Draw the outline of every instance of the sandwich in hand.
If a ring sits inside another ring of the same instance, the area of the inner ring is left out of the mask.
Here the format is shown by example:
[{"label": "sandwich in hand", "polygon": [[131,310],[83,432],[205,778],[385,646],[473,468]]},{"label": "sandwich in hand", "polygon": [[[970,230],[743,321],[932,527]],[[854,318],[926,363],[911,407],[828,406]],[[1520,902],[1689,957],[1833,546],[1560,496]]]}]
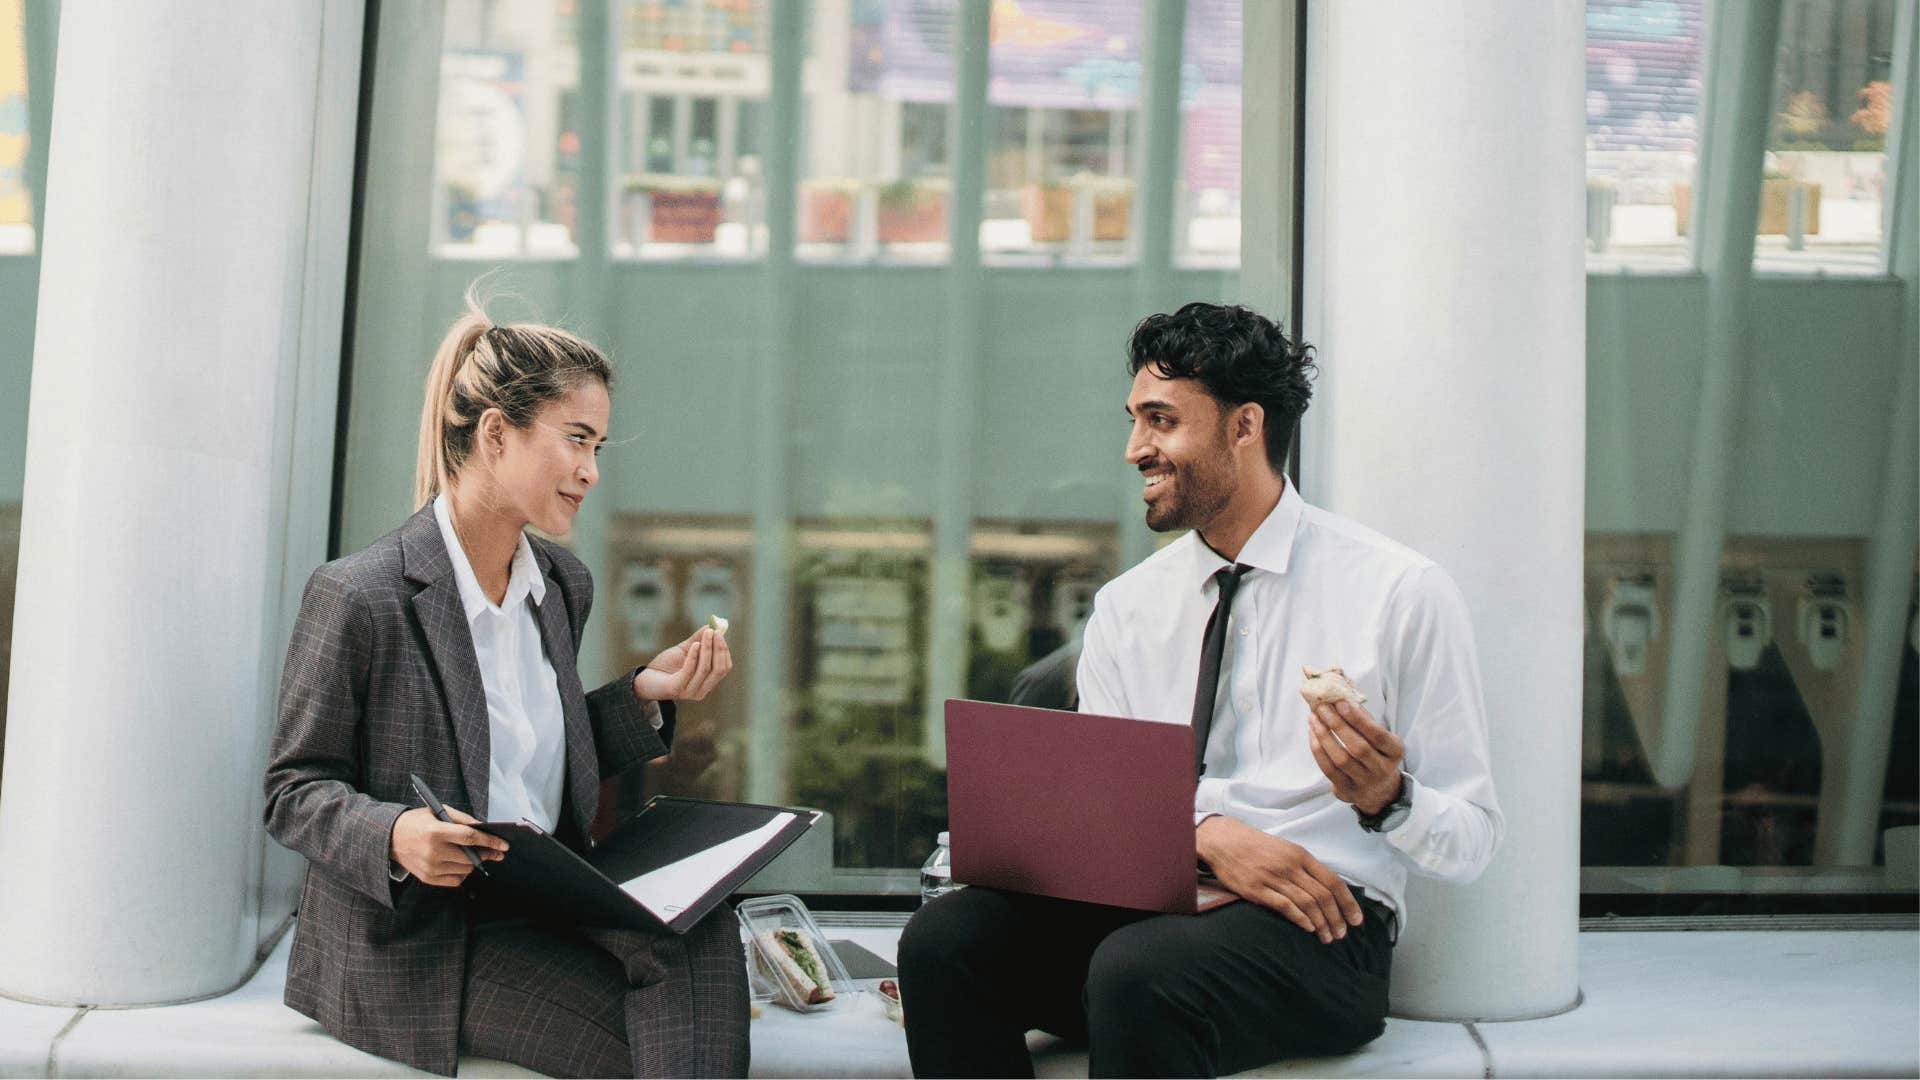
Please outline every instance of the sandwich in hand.
[{"label": "sandwich in hand", "polygon": [[821,958],[802,933],[791,929],[782,928],[758,932],[762,955],[775,964],[806,1005],[818,1005],[833,1000],[835,996]]},{"label": "sandwich in hand", "polygon": [[1315,709],[1322,705],[1334,705],[1341,701],[1347,701],[1357,705],[1363,704],[1367,699],[1345,675],[1341,666],[1332,666],[1320,671],[1303,665],[1304,681],[1299,691],[1309,706]]}]

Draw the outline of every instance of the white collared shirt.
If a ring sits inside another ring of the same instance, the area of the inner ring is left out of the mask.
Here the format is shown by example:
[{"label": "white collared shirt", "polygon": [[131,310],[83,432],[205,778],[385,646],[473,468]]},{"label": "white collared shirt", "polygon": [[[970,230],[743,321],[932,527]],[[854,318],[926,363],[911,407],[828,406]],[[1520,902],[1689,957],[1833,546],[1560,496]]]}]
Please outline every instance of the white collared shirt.
[{"label": "white collared shirt", "polygon": [[545,652],[535,606],[544,601],[546,584],[525,533],[521,534],[502,603],[496,605],[487,597],[453,528],[445,494],[434,499],[434,513],[449,554],[471,634],[482,679],[489,720],[488,820],[511,822],[523,818],[551,832],[560,820],[565,776],[565,732],[563,708],[554,670]]},{"label": "white collared shirt", "polygon": [[[1243,577],[1232,605],[1204,777],[1195,794],[1196,823],[1212,813],[1228,815],[1301,846],[1339,876],[1390,905],[1406,926],[1405,885],[1408,869],[1448,881],[1472,881],[1489,862],[1504,827],[1490,772],[1481,682],[1466,604],[1450,577],[1433,562],[1347,519],[1306,504],[1288,483],[1280,500],[1244,545],[1237,562],[1254,569]],[[1219,597],[1211,574],[1229,563],[1190,532],[1107,584],[1097,595],[1077,676],[1081,712],[1191,725],[1204,630]],[[1352,807],[1338,800],[1310,752],[1306,704],[1300,696],[1303,666],[1340,666],[1366,696],[1365,709],[1403,740],[1412,813],[1388,833],[1361,830]]]}]

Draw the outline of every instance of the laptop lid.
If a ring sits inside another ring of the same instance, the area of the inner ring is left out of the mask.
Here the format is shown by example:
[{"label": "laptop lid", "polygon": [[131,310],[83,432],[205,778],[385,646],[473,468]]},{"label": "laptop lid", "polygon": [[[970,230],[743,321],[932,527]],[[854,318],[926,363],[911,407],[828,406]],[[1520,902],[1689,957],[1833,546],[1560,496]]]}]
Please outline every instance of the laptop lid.
[{"label": "laptop lid", "polygon": [[1193,814],[1194,774],[1191,729],[1183,725],[950,698],[945,706],[948,780],[948,813],[954,881],[1143,910],[1192,913],[1197,907]]}]

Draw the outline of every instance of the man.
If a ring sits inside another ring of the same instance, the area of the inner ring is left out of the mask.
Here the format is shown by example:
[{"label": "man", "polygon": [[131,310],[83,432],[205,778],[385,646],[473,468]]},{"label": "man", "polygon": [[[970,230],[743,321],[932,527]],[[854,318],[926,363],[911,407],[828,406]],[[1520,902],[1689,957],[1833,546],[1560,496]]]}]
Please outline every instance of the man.
[{"label": "man", "polygon": [[[1195,798],[1195,855],[1240,901],[1197,916],[1161,915],[978,888],[963,889],[922,908],[902,935],[899,964],[915,1075],[1031,1076],[1023,1035],[1033,1027],[1088,1041],[1092,1076],[1210,1076],[1252,1068],[1282,1057],[1345,1052],[1383,1031],[1392,941],[1408,920],[1404,886],[1408,871],[1464,883],[1490,861],[1502,824],[1491,781],[1480,682],[1465,604],[1449,577],[1430,561],[1356,524],[1304,503],[1282,474],[1286,451],[1310,396],[1310,353],[1266,319],[1243,308],[1196,303],[1142,321],[1131,338],[1128,461],[1141,471],[1147,524],[1157,531],[1193,530],[1105,586],[1097,596],[1076,676],[1081,712],[1193,724],[1207,747]],[[1300,695],[1304,667],[1341,666],[1367,700],[1310,710]]]}]

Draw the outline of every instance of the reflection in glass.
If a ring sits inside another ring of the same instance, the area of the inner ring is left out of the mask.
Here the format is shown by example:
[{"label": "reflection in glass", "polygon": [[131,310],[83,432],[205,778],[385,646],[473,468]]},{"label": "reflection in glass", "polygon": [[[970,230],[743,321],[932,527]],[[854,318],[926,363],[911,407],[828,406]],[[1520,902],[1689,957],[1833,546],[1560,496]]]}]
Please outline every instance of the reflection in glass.
[{"label": "reflection in glass", "polygon": [[1590,269],[1641,268],[1682,269],[1689,265],[1687,215],[1696,168],[1706,29],[1706,0],[1587,0],[1587,238]]},{"label": "reflection in glass", "polygon": [[762,149],[755,141],[753,110],[762,108],[768,92],[770,20],[764,0],[628,0],[617,8],[621,46],[615,68],[625,127],[616,161],[618,209],[611,249],[617,256],[655,259],[700,256],[745,257],[763,252],[765,241],[761,194]]},{"label": "reflection in glass", "polygon": [[37,235],[35,198],[45,184],[48,91],[52,84],[54,34],[50,6],[19,0],[0,0],[0,753],[4,744],[24,475],[27,417],[37,309],[40,257]]},{"label": "reflection in glass", "polygon": [[[1872,86],[1892,69],[1891,3],[1806,0],[1786,4],[1767,107],[1742,99],[1705,112],[1767,125],[1767,170],[1759,194],[1756,269],[1815,271],[1804,275],[1590,275],[1588,282],[1588,451],[1582,853],[1587,890],[1615,894],[1912,893],[1912,861],[1886,849],[1920,819],[1916,782],[1915,634],[1892,641],[1878,612],[1894,610],[1912,627],[1916,584],[1910,532],[1889,531],[1883,462],[1898,439],[1897,385],[1911,373],[1911,338],[1902,339],[1915,285],[1883,275],[1884,134],[1871,102],[1904,90]],[[1715,190],[1697,199],[1691,157],[1700,138],[1732,139],[1733,131],[1696,132],[1682,120],[1698,114],[1701,4],[1589,2],[1589,268],[1686,267],[1685,244],[1698,205],[1721,205],[1753,176],[1709,176]],[[1729,20],[1726,55],[1758,50],[1769,23]],[[1702,630],[1682,625],[1681,595],[1701,597]],[[1728,357],[1739,380],[1701,376],[1713,357]],[[1671,910],[1725,910],[1725,901],[1692,897]],[[1836,94],[1861,102],[1843,118],[1830,105]],[[1722,446],[1701,445],[1699,431],[1726,432]],[[1739,312],[1737,330],[1713,312]]]},{"label": "reflection in glass", "polygon": [[1892,61],[1896,6],[1891,0],[1799,0],[1785,5],[1775,75],[1770,127],[1762,185],[1755,256],[1755,269],[1803,273],[1879,274],[1885,271],[1882,255],[1887,187],[1886,143],[1893,109]]},{"label": "reflection in glass", "polygon": [[1020,116],[994,133],[990,155],[1018,165],[1000,171],[1017,189],[990,184],[981,235],[983,250],[999,255],[1022,253],[1112,258],[1129,256],[1132,204],[1136,182],[1130,137],[1137,131],[1143,56],[1143,9],[1138,0],[1122,0],[1096,5],[1031,0],[996,11],[991,37],[990,102],[998,117]]},{"label": "reflection in glass", "polygon": [[30,146],[28,84],[24,13],[21,0],[0,0],[0,256],[32,254],[36,243],[31,194],[27,174],[28,152]]},{"label": "reflection in glass", "polygon": [[[524,5],[475,2],[449,6],[444,28],[420,25],[407,5],[382,5],[380,43],[393,63],[371,97],[370,160],[345,457],[340,548],[354,551],[403,519],[423,366],[470,280],[493,270],[497,318],[561,321],[608,349],[620,373],[613,395],[614,442],[569,541],[593,569],[598,593],[581,667],[603,679],[717,614],[728,617],[737,668],[715,695],[681,709],[674,753],[603,791],[604,826],[654,793],[809,803],[830,813],[834,867],[798,877],[862,891],[917,888],[914,872],[946,822],[936,700],[950,692],[1002,697],[1024,666],[1072,645],[1094,590],[1119,568],[1121,506],[1125,331],[1140,316],[1136,277],[1093,264],[1131,249],[1131,178],[1143,140],[1137,101],[1141,4],[1021,0],[988,55],[1028,58],[976,132],[956,126],[957,5],[950,0],[862,0],[807,4],[804,34],[772,3],[553,3],[549,67],[578,71],[557,79],[557,130],[579,129],[567,162],[588,180],[605,166],[605,237],[578,236],[575,258],[538,261],[504,243],[456,259],[550,201],[529,163],[521,202],[469,216],[454,244],[446,180],[509,142],[540,153],[535,63],[529,50],[515,136],[451,150],[432,197],[400,164],[450,106],[446,75],[538,23]],[[952,190],[966,146],[987,173],[987,228],[1018,234],[1007,254],[1033,266],[958,266],[949,256]],[[1215,193],[1215,232],[1237,231],[1237,124],[1217,127],[1195,181]],[[1160,267],[1167,292],[1183,299],[1233,299],[1233,260]],[[1052,241],[1035,242],[1025,194],[1055,181],[1099,198],[1072,204]],[[770,183],[792,152],[794,260],[768,259],[769,208],[785,213]],[[401,81],[430,52],[441,59],[442,79]],[[775,101],[773,79],[797,71],[797,98]],[[751,647],[773,625],[784,656]],[[430,212],[443,242],[421,248]],[[1230,11],[1239,4],[1194,2],[1189,11]],[[1190,109],[1216,91],[1189,88]]]},{"label": "reflection in glass", "polygon": [[578,252],[574,231],[578,185],[578,49],[573,38],[572,0],[450,0],[447,6],[434,155],[433,249],[443,258],[568,258]]},{"label": "reflection in glass", "polygon": [[1186,17],[1182,96],[1182,149],[1176,212],[1175,250],[1185,264],[1224,267],[1237,266],[1240,247],[1242,0],[1189,0]]}]

